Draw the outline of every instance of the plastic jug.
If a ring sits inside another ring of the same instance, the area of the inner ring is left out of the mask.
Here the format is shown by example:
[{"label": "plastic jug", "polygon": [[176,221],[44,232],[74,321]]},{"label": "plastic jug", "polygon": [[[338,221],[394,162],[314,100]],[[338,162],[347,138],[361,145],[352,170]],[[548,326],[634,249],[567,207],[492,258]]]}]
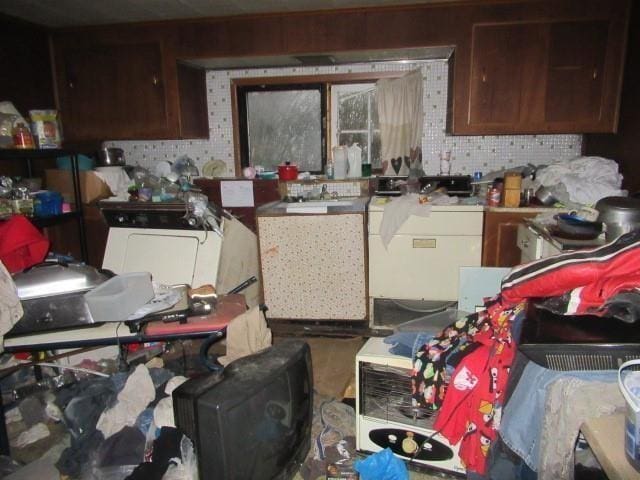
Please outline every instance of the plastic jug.
[{"label": "plastic jug", "polygon": [[358,178],[362,177],[362,150],[356,142],[352,146],[347,149],[348,155],[348,164],[349,162],[348,177],[351,178]]},{"label": "plastic jug", "polygon": [[636,359],[625,362],[619,367],[618,374],[618,381],[620,390],[625,400],[626,404],[624,443],[626,456],[635,469],[640,471],[640,372],[634,371],[626,373],[629,375],[637,375],[632,380],[629,376],[623,377],[621,372],[629,367],[640,365],[640,360]]},{"label": "plastic jug", "polygon": [[341,146],[337,146],[332,149],[333,154],[334,172],[334,179],[342,179],[346,178],[347,174],[348,164],[348,151],[347,147]]}]

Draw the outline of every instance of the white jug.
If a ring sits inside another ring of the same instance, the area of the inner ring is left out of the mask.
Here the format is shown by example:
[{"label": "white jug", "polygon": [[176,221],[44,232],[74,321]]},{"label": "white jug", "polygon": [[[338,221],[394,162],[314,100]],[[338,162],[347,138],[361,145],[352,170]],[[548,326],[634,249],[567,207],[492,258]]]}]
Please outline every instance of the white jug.
[{"label": "white jug", "polygon": [[348,153],[348,162],[349,166],[348,175],[349,178],[358,178],[362,177],[362,150],[356,142],[352,146],[347,149]]},{"label": "white jug", "polygon": [[345,179],[347,175],[348,163],[348,151],[347,147],[343,146],[337,146],[332,149],[333,154],[334,168],[334,179]]}]

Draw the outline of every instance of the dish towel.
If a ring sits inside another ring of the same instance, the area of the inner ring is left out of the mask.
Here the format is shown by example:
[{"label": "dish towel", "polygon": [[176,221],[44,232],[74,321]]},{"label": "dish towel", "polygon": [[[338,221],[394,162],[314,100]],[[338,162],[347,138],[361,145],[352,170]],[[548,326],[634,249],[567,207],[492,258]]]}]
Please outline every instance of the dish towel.
[{"label": "dish towel", "polygon": [[231,321],[227,328],[227,348],[226,355],[218,358],[218,361],[225,366],[234,360],[244,357],[262,350],[272,345],[272,334],[260,310],[259,306],[256,306]]}]

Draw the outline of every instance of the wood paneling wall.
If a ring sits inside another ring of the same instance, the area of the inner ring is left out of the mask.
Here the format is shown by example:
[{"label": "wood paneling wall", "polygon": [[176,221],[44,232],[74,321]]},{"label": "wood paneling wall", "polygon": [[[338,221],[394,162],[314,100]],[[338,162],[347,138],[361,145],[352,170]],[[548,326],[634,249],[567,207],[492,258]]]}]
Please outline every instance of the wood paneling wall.
[{"label": "wood paneling wall", "polygon": [[0,101],[10,100],[25,118],[28,114],[29,109],[44,109],[55,108],[49,52],[48,39],[48,34],[45,29],[28,23],[0,15]]},{"label": "wood paneling wall", "polygon": [[585,136],[584,149],[585,154],[601,156],[616,160],[620,166],[620,170],[624,177],[623,188],[628,189],[630,193],[640,192],[640,50],[640,4],[636,0],[632,6],[629,27],[629,36],[627,46],[627,54],[621,99],[619,126],[617,134],[591,134]]}]

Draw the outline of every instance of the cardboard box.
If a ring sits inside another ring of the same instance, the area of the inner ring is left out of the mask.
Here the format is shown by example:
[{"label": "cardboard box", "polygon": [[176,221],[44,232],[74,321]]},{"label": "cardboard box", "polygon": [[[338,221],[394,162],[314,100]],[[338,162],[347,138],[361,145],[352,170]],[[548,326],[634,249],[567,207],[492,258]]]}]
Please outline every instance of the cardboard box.
[{"label": "cardboard box", "polygon": [[[93,171],[80,171],[79,175],[82,203],[86,204],[112,196],[111,191],[107,184],[100,179]],[[62,194],[65,202],[74,203],[74,198],[72,172],[68,170],[50,169],[45,170],[45,189],[56,191]]]}]

